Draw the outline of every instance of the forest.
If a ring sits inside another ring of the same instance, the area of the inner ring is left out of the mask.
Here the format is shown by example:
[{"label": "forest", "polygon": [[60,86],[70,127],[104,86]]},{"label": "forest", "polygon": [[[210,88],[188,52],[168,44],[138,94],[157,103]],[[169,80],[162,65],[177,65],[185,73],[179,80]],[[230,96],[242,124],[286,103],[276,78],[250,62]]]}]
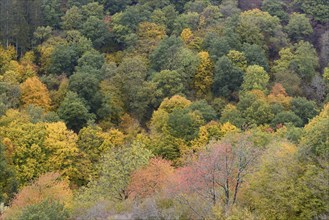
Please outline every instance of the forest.
[{"label": "forest", "polygon": [[132,219],[191,220],[204,219],[233,220],[329,220],[329,0],[0,0],[0,220],[117,220]]}]

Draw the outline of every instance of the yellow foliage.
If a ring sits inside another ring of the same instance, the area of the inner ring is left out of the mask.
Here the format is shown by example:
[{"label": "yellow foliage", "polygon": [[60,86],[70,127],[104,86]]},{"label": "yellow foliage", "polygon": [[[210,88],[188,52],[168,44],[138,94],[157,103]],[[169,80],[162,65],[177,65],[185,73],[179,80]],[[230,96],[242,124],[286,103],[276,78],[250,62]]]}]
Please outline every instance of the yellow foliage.
[{"label": "yellow foliage", "polygon": [[108,150],[112,148],[118,147],[122,147],[124,145],[125,139],[125,135],[120,131],[116,129],[110,129],[110,130],[106,132],[101,134],[101,136],[104,140],[103,144],[100,146],[101,150],[101,151],[105,153]]},{"label": "yellow foliage", "polygon": [[247,61],[245,55],[241,52],[234,50],[230,50],[228,54],[227,55],[227,56],[235,65],[243,70],[245,70],[247,67]]},{"label": "yellow foliage", "polygon": [[326,67],[324,70],[323,76],[324,80],[328,85],[329,83],[329,67]]},{"label": "yellow foliage", "polygon": [[137,134],[141,131],[140,125],[137,119],[136,119],[132,117],[128,114],[124,114],[121,118],[121,122],[119,125],[120,130],[122,130],[127,136],[127,138],[131,139],[131,140],[135,138]]},{"label": "yellow foliage", "polygon": [[44,143],[45,148],[48,153],[48,157],[47,162],[45,165],[48,171],[61,171],[63,175],[71,178],[71,179],[77,176],[79,171],[76,168],[76,159],[79,154],[79,150],[76,145],[77,140],[78,138],[76,134],[72,131],[68,130],[64,122],[57,122],[55,123],[48,123],[45,125],[47,134]]},{"label": "yellow foliage", "polygon": [[68,90],[69,82],[68,78],[64,77],[63,78],[60,83],[59,87],[57,91],[52,91],[51,90],[50,95],[52,102],[51,109],[53,110],[57,110],[59,106],[64,99],[66,95],[67,91]]},{"label": "yellow foliage", "polygon": [[184,42],[184,43],[188,45],[194,38],[194,36],[192,32],[189,28],[185,28],[182,32],[181,35],[180,35]]},{"label": "yellow foliage", "polygon": [[168,131],[167,128],[167,123],[169,118],[169,114],[173,112],[176,109],[183,109],[188,107],[191,105],[191,101],[181,96],[177,95],[174,96],[170,98],[165,98],[162,102],[160,106],[157,110],[153,112],[152,117],[150,121],[149,127],[151,131],[152,135],[156,135],[158,133],[165,133]]},{"label": "yellow foliage", "polygon": [[148,22],[141,22],[138,27],[137,36],[138,34],[137,50],[141,53],[149,53],[153,51],[157,46],[161,40],[165,37],[166,33],[165,32],[165,27],[159,25],[154,23]]},{"label": "yellow foliage", "polygon": [[[22,185],[46,172],[53,171],[57,171],[67,177],[75,183],[88,178],[89,170],[86,169],[90,167],[85,155],[79,150],[76,144],[78,138],[75,133],[67,129],[65,123],[61,122],[51,123],[41,123],[31,124],[33,123],[23,121],[19,116],[25,117],[24,114],[19,114],[14,111],[7,111],[6,116],[1,118],[1,122],[6,124],[5,129],[0,129],[0,136],[3,137],[3,144],[5,145],[8,162],[15,167],[16,172],[16,176],[19,181],[18,185]],[[18,120],[13,119],[17,116]]]},{"label": "yellow foliage", "polygon": [[199,129],[198,137],[194,140],[191,143],[193,152],[198,152],[203,149],[205,149],[206,145],[210,143],[211,140],[219,140],[225,136],[225,135],[233,132],[237,132],[240,130],[239,129],[230,123],[228,122],[221,124],[215,121],[212,121],[207,124],[203,126],[202,125]]},{"label": "yellow foliage", "polygon": [[278,151],[277,154],[278,157],[287,157],[287,156],[295,154],[297,151],[297,150],[296,146],[292,144],[287,142],[288,143],[283,143],[282,146],[281,151]]},{"label": "yellow foliage", "polygon": [[221,134],[221,126],[218,122],[212,121],[207,124],[203,126],[202,125],[199,129],[198,137],[194,140],[191,143],[192,147],[191,148],[194,152],[198,152],[206,147],[207,144],[213,139],[218,140],[222,137]]},{"label": "yellow foliage", "polygon": [[154,111],[152,115],[152,117],[150,121],[150,125],[149,127],[151,131],[151,134],[162,133],[166,131],[167,124],[169,117],[169,113],[163,109],[159,109],[155,111]]},{"label": "yellow foliage", "polygon": [[22,81],[23,69],[21,65],[15,60],[10,60],[7,65],[6,70],[3,75],[3,81],[14,83],[17,83]]},{"label": "yellow foliage", "polygon": [[37,71],[37,66],[33,63],[35,60],[35,56],[33,52],[31,51],[26,53],[25,54],[21,59],[20,61],[22,68],[22,76],[21,81],[23,81],[30,77],[32,77],[36,75]]},{"label": "yellow foliage", "polygon": [[5,78],[8,80],[5,80],[10,82],[12,81],[19,82],[21,83],[29,77],[32,77],[36,75],[37,69],[36,65],[34,64],[33,63],[34,57],[33,52],[27,52],[25,56],[22,58],[20,62],[16,61],[17,60],[12,60],[7,63],[6,70],[4,74]]},{"label": "yellow foliage", "polygon": [[[6,154],[12,157],[7,158],[14,167],[16,172],[16,176],[19,182],[19,185],[23,184],[29,181],[43,173],[46,172],[46,168],[44,164],[47,159],[43,145],[43,140],[45,133],[45,128],[43,124],[34,124],[27,122],[22,121],[9,118],[6,116],[0,120],[8,120],[5,129],[0,129],[0,136],[4,138],[3,143],[6,149]],[[19,117],[19,114],[13,111],[12,110],[11,115]]]},{"label": "yellow foliage", "polygon": [[0,44],[0,75],[4,73],[4,72],[8,70],[8,65],[10,61],[16,58],[16,51],[14,47],[13,46],[9,46],[7,49],[3,48]]},{"label": "yellow foliage", "polygon": [[200,37],[196,37],[193,33],[189,28],[185,28],[182,32],[180,36],[181,38],[188,48],[196,50],[200,50],[200,47],[202,43],[202,39]]},{"label": "yellow foliage", "polygon": [[170,98],[165,98],[162,102],[159,108],[167,112],[167,113],[171,113],[173,110],[178,109],[183,109],[188,107],[191,105],[191,101],[181,96],[177,95],[174,96]]},{"label": "yellow foliage", "polygon": [[200,63],[194,78],[194,87],[196,91],[196,96],[200,98],[203,98],[211,93],[211,87],[213,83],[213,69],[214,67],[212,62],[209,56],[208,52],[203,51],[198,54],[200,61]]},{"label": "yellow foliage", "polygon": [[113,62],[117,64],[117,65],[121,63],[125,55],[122,51],[118,51],[113,53],[108,54],[107,53],[105,57],[106,63],[108,63]]},{"label": "yellow foliage", "polygon": [[[19,111],[15,109],[8,109],[5,114],[0,118],[0,122],[2,126],[14,126],[21,123],[27,123],[31,120],[30,119],[29,115],[26,114]],[[2,132],[5,132],[5,129],[0,129],[0,134],[2,134]]]},{"label": "yellow foliage", "polygon": [[242,14],[241,12],[241,17],[264,17],[268,16],[266,17],[272,16],[267,12],[265,12],[257,8],[254,9],[245,11]]},{"label": "yellow foliage", "polygon": [[257,97],[257,99],[260,99],[265,101],[266,99],[266,97],[263,91],[262,90],[254,89],[255,90],[251,90],[250,93],[251,93]]},{"label": "yellow foliage", "polygon": [[42,107],[46,110],[49,110],[51,101],[50,98],[48,90],[44,84],[40,81],[38,77],[31,77],[33,78],[29,78],[23,83],[22,83],[20,87],[21,91],[21,102],[22,100],[24,106],[27,106],[31,104]]},{"label": "yellow foliage", "polygon": [[49,67],[51,64],[51,56],[56,45],[60,44],[62,45],[66,45],[67,43],[68,42],[64,39],[60,37],[51,37],[45,42],[41,45],[38,46],[37,49],[40,54],[41,70],[45,72]]},{"label": "yellow foliage", "polygon": [[41,70],[45,72],[49,67],[51,64],[51,56],[54,49],[54,47],[52,46],[48,46],[48,47],[40,45],[38,48],[39,51],[41,56],[40,55],[41,66]]},{"label": "yellow foliage", "polygon": [[20,78],[20,74],[17,72],[11,70],[7,70],[4,74],[5,75],[1,76],[1,81],[6,82],[13,84],[17,84],[19,82],[18,79]]},{"label": "yellow foliage", "polygon": [[224,136],[229,133],[234,132],[236,132],[240,130],[235,126],[230,123],[231,122],[227,122],[223,124],[220,129],[222,137],[223,136]]}]

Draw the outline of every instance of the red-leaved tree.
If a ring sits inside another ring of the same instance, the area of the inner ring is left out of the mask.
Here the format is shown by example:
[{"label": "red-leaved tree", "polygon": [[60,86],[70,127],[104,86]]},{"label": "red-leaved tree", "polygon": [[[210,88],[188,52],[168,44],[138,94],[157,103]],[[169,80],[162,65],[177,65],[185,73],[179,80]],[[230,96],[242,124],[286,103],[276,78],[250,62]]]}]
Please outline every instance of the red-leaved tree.
[{"label": "red-leaved tree", "polygon": [[174,169],[171,165],[171,162],[161,158],[152,158],[148,165],[138,170],[133,174],[131,178],[131,182],[128,189],[131,193],[131,196],[135,198],[143,198],[151,196],[156,193],[160,191],[168,180],[169,177],[174,174]]},{"label": "red-leaved tree", "polygon": [[188,165],[177,170],[173,179],[167,188],[167,192],[178,195],[179,200],[190,208],[198,218],[204,218],[211,210],[215,206],[221,205],[224,211],[230,210],[228,209],[237,202],[237,197],[245,176],[250,170],[252,164],[259,155],[260,150],[254,146],[249,136],[243,135],[235,135],[237,136],[227,138],[223,141],[211,143],[204,152],[200,153],[198,159],[192,162]]}]

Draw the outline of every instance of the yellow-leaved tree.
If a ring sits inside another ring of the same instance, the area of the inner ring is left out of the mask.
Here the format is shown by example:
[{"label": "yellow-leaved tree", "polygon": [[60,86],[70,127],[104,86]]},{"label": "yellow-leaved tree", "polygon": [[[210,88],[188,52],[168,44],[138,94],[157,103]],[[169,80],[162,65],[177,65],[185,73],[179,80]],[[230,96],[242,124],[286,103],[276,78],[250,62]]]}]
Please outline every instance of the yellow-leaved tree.
[{"label": "yellow-leaved tree", "polygon": [[193,40],[194,36],[191,30],[192,29],[187,28],[183,29],[183,30],[180,36],[183,40],[186,45],[188,45]]},{"label": "yellow-leaved tree", "polygon": [[61,122],[54,123],[46,123],[45,125],[47,134],[45,138],[44,145],[48,157],[45,166],[47,171],[60,171],[63,176],[67,176],[72,181],[77,184],[83,184],[79,182],[86,180],[87,179],[90,171],[86,169],[89,162],[86,157],[79,149],[77,145],[78,136],[74,132],[67,129],[65,123]]},{"label": "yellow-leaved tree", "polygon": [[200,98],[203,98],[209,96],[211,92],[211,87],[213,83],[213,69],[214,67],[212,62],[209,56],[208,52],[203,51],[198,54],[200,61],[200,63],[194,78],[194,88],[196,91],[196,96]]},{"label": "yellow-leaved tree", "polygon": [[21,100],[24,106],[33,105],[39,106],[47,110],[50,108],[51,98],[50,100],[49,92],[46,86],[41,82],[39,78],[35,76],[35,77],[28,78],[27,80],[20,85],[21,93]]},{"label": "yellow-leaved tree", "polygon": [[4,74],[3,73],[8,70],[7,69],[8,65],[11,60],[15,59],[16,55],[16,51],[14,47],[10,46],[7,49],[3,48],[0,44],[0,74]]},{"label": "yellow-leaved tree", "polygon": [[137,51],[142,54],[148,54],[154,50],[162,39],[166,36],[165,29],[164,27],[150,22],[143,22],[139,24],[137,34],[138,38],[137,45]]}]

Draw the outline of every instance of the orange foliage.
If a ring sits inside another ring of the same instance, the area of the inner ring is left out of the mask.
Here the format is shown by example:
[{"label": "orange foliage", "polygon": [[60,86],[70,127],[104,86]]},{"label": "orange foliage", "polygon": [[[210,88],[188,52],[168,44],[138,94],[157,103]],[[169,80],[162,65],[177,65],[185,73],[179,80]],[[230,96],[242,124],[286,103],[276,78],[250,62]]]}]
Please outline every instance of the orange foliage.
[{"label": "orange foliage", "polygon": [[276,83],[272,88],[271,92],[268,96],[268,102],[272,104],[276,103],[280,104],[287,109],[289,109],[290,105],[291,97],[289,97],[284,88],[280,83]]},{"label": "orange foliage", "polygon": [[166,183],[168,179],[174,172],[174,168],[172,167],[170,162],[161,158],[153,158],[146,167],[140,169],[135,172],[132,176],[131,182],[128,188],[132,196],[136,198],[144,198],[150,196],[159,191],[163,188]]},{"label": "orange foliage", "polygon": [[22,209],[28,206],[39,203],[46,199],[50,198],[58,201],[65,204],[65,206],[69,206],[73,196],[72,192],[69,187],[69,182],[61,179],[60,173],[46,173],[38,178],[35,182],[30,185],[23,187],[19,193],[16,196],[11,205],[9,209],[5,211],[4,215],[4,219],[15,219]]},{"label": "orange foliage", "polygon": [[50,107],[51,100],[50,99],[49,92],[45,85],[40,81],[38,77],[31,77],[26,80],[26,81],[22,83],[20,87],[22,96],[21,95],[21,99],[24,105],[27,106],[31,104],[42,107],[47,111]]}]

